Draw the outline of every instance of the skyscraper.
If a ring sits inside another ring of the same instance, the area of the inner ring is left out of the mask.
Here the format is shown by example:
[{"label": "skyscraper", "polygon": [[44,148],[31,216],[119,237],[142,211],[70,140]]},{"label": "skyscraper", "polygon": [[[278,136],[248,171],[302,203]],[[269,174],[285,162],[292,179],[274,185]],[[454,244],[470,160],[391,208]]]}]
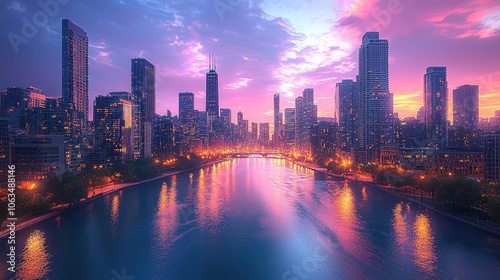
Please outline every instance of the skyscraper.
[{"label": "skyscraper", "polygon": [[62,92],[63,108],[68,111],[69,118],[68,137],[65,138],[67,151],[70,156],[68,163],[70,169],[79,169],[81,165],[84,137],[84,132],[87,126],[88,118],[88,40],[87,33],[81,28],[73,23],[68,19],[62,19]]},{"label": "skyscraper", "polygon": [[285,108],[284,110],[285,114],[284,119],[284,140],[287,146],[290,147],[294,147],[295,145],[295,130],[296,126],[295,117],[295,108]]},{"label": "skyscraper", "polygon": [[351,148],[358,146],[359,109],[358,100],[359,102],[359,95],[358,86],[356,82],[352,80],[342,80],[342,82],[336,84],[336,111],[338,123],[340,148],[346,151],[350,151]]},{"label": "skyscraper", "polygon": [[186,121],[186,114],[188,110],[194,110],[194,94],[190,92],[181,92],[183,93],[179,93],[179,120],[183,123],[187,122]]},{"label": "skyscraper", "polygon": [[62,19],[62,95],[63,101],[68,107],[70,106],[76,112],[77,120],[82,121],[80,125],[85,126],[88,119],[88,40],[87,33],[81,28],[73,23],[68,19]]},{"label": "skyscraper", "polygon": [[139,118],[138,126],[136,130],[138,135],[136,135],[136,143],[134,143],[135,157],[150,157],[152,150],[152,128],[155,117],[156,94],[155,71],[155,66],[147,60],[143,58],[133,58],[131,61],[131,77],[132,99],[133,103],[138,111],[134,114]]},{"label": "skyscraper", "polygon": [[257,140],[258,134],[258,124],[254,122],[252,122],[251,127],[251,132],[252,138],[253,140]]},{"label": "skyscraper", "polygon": [[259,132],[260,140],[261,140],[263,145],[267,145],[269,140],[269,123],[260,123],[259,126]]},{"label": "skyscraper", "polygon": [[446,146],[447,136],[447,94],[448,92],[446,74],[446,67],[428,67],[424,76],[424,96],[425,118],[426,132],[427,146],[434,148],[442,148]]},{"label": "skyscraper", "polygon": [[208,121],[210,129],[213,121],[219,116],[219,96],[218,79],[218,75],[216,71],[215,59],[212,53],[209,57],[209,70],[206,74],[206,110],[208,114]]},{"label": "skyscraper", "polygon": [[308,88],[303,91],[303,96],[296,97],[295,104],[295,147],[305,152],[310,152],[310,135],[311,125],[317,122],[317,107],[314,103],[313,96],[313,90]]},{"label": "skyscraper", "polygon": [[307,88],[303,90],[303,96],[305,101],[309,102],[314,103],[314,90],[311,88]]},{"label": "skyscraper", "polygon": [[280,117],[280,98],[279,93],[275,93],[277,94],[274,94],[274,125],[273,142],[274,140],[275,144],[279,142],[281,138],[282,120]]},{"label": "skyscraper", "polygon": [[463,85],[453,90],[453,125],[457,127],[462,127],[469,130],[478,129],[479,123],[479,85]]},{"label": "skyscraper", "polygon": [[95,132],[94,149],[104,155],[104,163],[108,163],[119,162],[123,163],[133,158],[132,141],[132,104],[130,100],[123,99],[118,96],[113,96],[98,96],[94,102],[94,120]]},{"label": "skyscraper", "polygon": [[227,108],[221,108],[220,111],[220,118],[224,119],[223,120],[223,132],[226,137],[228,137],[230,134],[230,129],[232,121],[231,118],[231,109]]},{"label": "skyscraper", "polygon": [[362,44],[359,50],[359,73],[358,77],[360,100],[360,115],[359,136],[360,148],[365,151],[365,158],[360,160],[365,162],[372,161],[376,158],[373,150],[378,146],[392,143],[393,133],[393,110],[392,95],[389,90],[388,40],[380,39],[378,32],[366,32],[362,38]]}]

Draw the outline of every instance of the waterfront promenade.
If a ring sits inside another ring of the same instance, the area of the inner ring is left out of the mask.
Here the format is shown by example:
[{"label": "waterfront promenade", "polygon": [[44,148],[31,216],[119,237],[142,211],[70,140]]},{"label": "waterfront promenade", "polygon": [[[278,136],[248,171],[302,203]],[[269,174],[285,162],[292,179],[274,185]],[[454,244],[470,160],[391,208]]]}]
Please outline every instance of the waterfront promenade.
[{"label": "waterfront promenade", "polygon": [[[153,178],[135,182],[119,183],[117,184],[111,183],[93,188],[89,188],[87,198],[83,199],[75,205],[71,206],[72,207],[77,207],[85,204],[105,195],[113,193],[127,188],[174,175],[184,172],[186,172],[207,166],[225,161],[226,159],[222,159],[210,162],[209,162],[193,168],[178,170],[167,172]],[[69,205],[58,205],[51,208],[48,213],[45,213],[41,215],[35,215],[27,214],[17,218],[16,231],[32,226],[45,220],[61,214],[65,211],[71,207]],[[10,230],[7,226],[7,221],[3,221],[2,226],[1,224],[0,238],[4,238],[9,234]]]}]

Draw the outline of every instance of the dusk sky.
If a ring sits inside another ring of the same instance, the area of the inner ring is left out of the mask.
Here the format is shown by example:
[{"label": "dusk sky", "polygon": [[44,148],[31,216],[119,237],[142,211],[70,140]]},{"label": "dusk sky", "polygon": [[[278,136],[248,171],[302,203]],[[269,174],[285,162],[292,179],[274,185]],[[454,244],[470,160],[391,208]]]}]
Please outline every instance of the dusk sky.
[{"label": "dusk sky", "polygon": [[167,109],[178,114],[178,92],[190,91],[195,93],[195,109],[205,110],[205,74],[208,69],[208,53],[215,52],[219,76],[220,108],[231,108],[234,122],[238,111],[244,111],[244,117],[252,122],[272,122],[273,93],[282,93],[282,108],[294,106],[294,98],[301,95],[303,89],[310,87],[315,89],[315,100],[321,117],[333,117],[335,84],[343,79],[354,79],[358,70],[357,57],[362,35],[367,31],[379,31],[381,38],[389,40],[390,69],[390,89],[394,94],[394,109],[401,117],[414,116],[422,103],[423,75],[427,66],[446,66],[448,71],[449,99],[451,104],[453,89],[462,84],[478,84],[480,88],[480,116],[494,116],[494,110],[500,110],[500,2],[496,0],[338,0],[331,1],[309,0],[168,0],[127,0],[60,0],[59,11],[49,18],[48,23],[37,28],[37,34],[20,44],[16,53],[8,38],[9,32],[22,36],[23,16],[33,23],[33,15],[42,10],[36,1],[8,1],[2,1],[0,16],[0,87],[19,86],[36,86],[49,96],[61,97],[61,18],[68,18],[88,32],[89,41],[89,100],[112,91],[130,91],[130,58],[143,56],[157,66],[157,114],[165,115]]}]

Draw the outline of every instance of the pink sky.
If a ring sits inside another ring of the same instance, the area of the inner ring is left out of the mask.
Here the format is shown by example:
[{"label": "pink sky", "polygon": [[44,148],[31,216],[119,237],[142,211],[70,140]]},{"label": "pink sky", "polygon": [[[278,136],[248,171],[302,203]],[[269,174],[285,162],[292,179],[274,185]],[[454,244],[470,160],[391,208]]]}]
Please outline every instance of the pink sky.
[{"label": "pink sky", "polygon": [[[130,90],[130,58],[145,57],[157,66],[157,113],[163,115],[168,109],[177,114],[179,92],[190,91],[196,94],[195,109],[205,110],[205,73],[208,67],[208,53],[214,52],[217,58],[220,92],[220,108],[232,108],[234,122],[239,110],[251,122],[272,122],[273,95],[280,92],[282,108],[294,106],[294,99],[301,94],[304,88],[314,88],[319,115],[325,117],[333,116],[335,84],[343,79],[354,79],[357,73],[357,57],[362,34],[367,31],[379,31],[381,38],[389,39],[390,57],[390,88],[394,95],[395,110],[401,117],[414,116],[422,103],[423,75],[427,66],[446,66],[448,71],[449,95],[450,103],[453,89],[462,84],[478,84],[480,88],[480,116],[493,116],[495,110],[500,110],[500,2],[493,0],[454,1],[410,0],[341,0],[328,1],[276,0],[232,1],[222,11],[215,8],[212,0],[170,0],[102,1],[68,2],[27,44],[20,45],[20,52],[14,55],[8,40],[0,41],[2,65],[14,65],[7,72],[4,68],[0,77],[0,87],[34,85],[50,96],[61,96],[61,33],[60,18],[69,18],[87,32],[89,37],[90,103],[97,96],[113,91]],[[36,4],[10,0],[2,5],[1,31],[5,34],[22,30],[22,16],[30,16],[40,9]]]}]

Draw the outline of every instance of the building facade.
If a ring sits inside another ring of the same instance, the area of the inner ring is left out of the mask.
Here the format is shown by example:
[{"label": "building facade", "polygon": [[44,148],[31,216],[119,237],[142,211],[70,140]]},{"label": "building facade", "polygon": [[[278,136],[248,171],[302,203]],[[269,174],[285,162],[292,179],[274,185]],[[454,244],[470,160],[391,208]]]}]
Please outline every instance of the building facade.
[{"label": "building facade", "polygon": [[359,71],[358,78],[360,118],[358,135],[360,148],[364,151],[365,155],[364,162],[375,161],[376,156],[374,151],[381,145],[387,145],[393,143],[393,97],[389,89],[389,58],[388,41],[384,39],[379,39],[379,32],[366,32],[362,38],[362,43],[359,50]]},{"label": "building facade", "polygon": [[489,133],[484,135],[484,142],[485,172],[485,181],[489,182],[496,181],[500,180],[500,131],[495,133]]},{"label": "building facade", "polygon": [[133,160],[133,141],[132,104],[130,100],[122,99],[117,96],[98,96],[94,102],[94,151],[100,153],[104,160],[103,164],[110,163],[124,163],[129,160]]},{"label": "building facade", "polygon": [[215,119],[219,117],[219,98],[218,75],[216,69],[215,59],[212,53],[209,59],[209,70],[206,74],[206,110],[208,114],[208,122],[210,130],[212,130],[212,123]]},{"label": "building facade", "polygon": [[133,58],[131,61],[131,86],[132,102],[135,107],[134,110],[134,114],[138,121],[135,125],[134,132],[137,134],[133,136],[136,140],[134,144],[134,157],[150,157],[152,153],[153,123],[155,119],[156,105],[156,69],[154,65],[146,59],[142,58]]},{"label": "building facade", "polygon": [[453,125],[456,127],[462,127],[468,130],[473,130],[478,129],[479,123],[479,85],[462,85],[453,90]]},{"label": "building facade", "polygon": [[359,91],[357,83],[352,80],[342,80],[342,82],[336,84],[336,106],[335,111],[339,126],[339,138],[340,148],[345,151],[350,151],[351,148],[358,147],[359,107]]},{"label": "building facade", "polygon": [[434,148],[444,148],[447,144],[447,121],[448,91],[446,73],[446,67],[428,67],[424,76],[424,102],[425,112],[426,138],[427,146]]}]

